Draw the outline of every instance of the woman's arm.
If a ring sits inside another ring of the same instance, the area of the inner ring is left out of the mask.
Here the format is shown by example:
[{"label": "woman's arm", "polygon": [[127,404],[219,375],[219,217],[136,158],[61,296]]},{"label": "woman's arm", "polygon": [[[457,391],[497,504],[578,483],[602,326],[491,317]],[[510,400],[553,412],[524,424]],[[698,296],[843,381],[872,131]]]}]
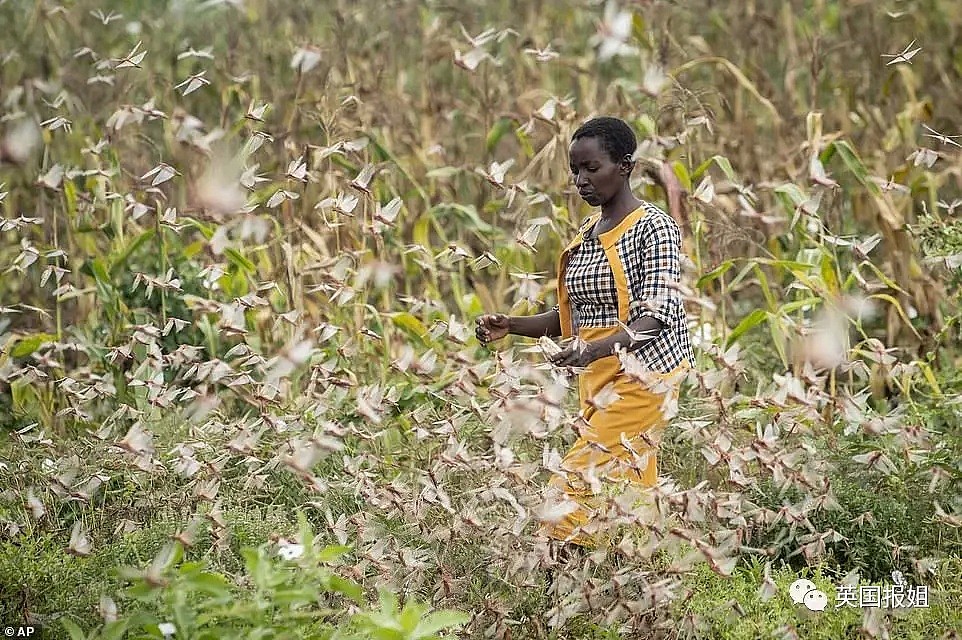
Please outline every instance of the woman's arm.
[{"label": "woman's arm", "polygon": [[642,316],[627,326],[631,329],[632,333],[645,335],[642,339],[634,340],[628,332],[623,329],[616,334],[592,343],[596,357],[606,357],[615,354],[615,346],[619,345],[629,352],[635,351],[645,345],[664,330],[664,324],[656,318],[651,316]]},{"label": "woman's arm", "polygon": [[529,316],[509,316],[509,333],[526,337],[537,338],[542,336],[561,337],[560,315],[556,307],[546,312]]}]

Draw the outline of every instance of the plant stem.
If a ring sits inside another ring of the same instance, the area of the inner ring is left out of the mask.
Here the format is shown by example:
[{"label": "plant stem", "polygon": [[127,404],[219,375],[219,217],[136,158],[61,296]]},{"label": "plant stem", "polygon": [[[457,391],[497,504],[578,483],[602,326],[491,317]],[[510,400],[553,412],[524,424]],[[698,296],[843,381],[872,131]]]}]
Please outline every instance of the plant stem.
[{"label": "plant stem", "polygon": [[[155,203],[156,209],[155,222],[156,236],[160,251],[161,269],[162,277],[166,277],[168,266],[168,257],[163,227],[160,223],[162,213],[161,204],[158,199]],[[162,325],[166,325],[167,321],[166,302],[166,289],[162,287],[160,292],[161,298],[161,303]]]}]

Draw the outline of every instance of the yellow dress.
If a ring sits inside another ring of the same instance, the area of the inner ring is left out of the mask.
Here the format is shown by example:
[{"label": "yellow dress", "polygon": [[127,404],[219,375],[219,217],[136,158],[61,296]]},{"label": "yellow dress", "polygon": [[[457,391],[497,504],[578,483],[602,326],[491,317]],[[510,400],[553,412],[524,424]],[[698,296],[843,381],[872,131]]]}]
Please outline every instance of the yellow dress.
[{"label": "yellow dress", "polygon": [[[604,532],[588,533],[578,529],[590,521],[601,501],[593,492],[583,473],[592,469],[598,479],[616,481],[624,479],[643,487],[654,487],[658,478],[656,448],[665,424],[663,408],[668,393],[676,400],[678,383],[691,363],[687,357],[670,373],[651,372],[658,378],[671,383],[669,391],[656,392],[621,371],[621,363],[616,354],[594,360],[579,377],[580,407],[588,425],[562,460],[566,478],[555,474],[549,484],[562,490],[579,505],[578,509],[544,528],[548,536],[586,546],[596,546],[604,536]],[[616,243],[648,210],[640,206],[612,229],[599,235],[599,239],[612,271],[616,288],[619,320],[627,325],[631,295],[623,263],[616,249]],[[587,218],[580,231],[561,253],[558,262],[558,295],[562,337],[567,338],[574,334],[569,299],[564,276],[570,253],[582,242],[583,232],[598,220],[600,212]],[[605,338],[622,330],[616,325],[611,327],[578,327],[578,337],[589,342]],[[600,410],[588,401],[611,382],[620,398]],[[643,434],[653,440],[655,446],[649,444]],[[623,445],[625,439],[634,453]]]}]

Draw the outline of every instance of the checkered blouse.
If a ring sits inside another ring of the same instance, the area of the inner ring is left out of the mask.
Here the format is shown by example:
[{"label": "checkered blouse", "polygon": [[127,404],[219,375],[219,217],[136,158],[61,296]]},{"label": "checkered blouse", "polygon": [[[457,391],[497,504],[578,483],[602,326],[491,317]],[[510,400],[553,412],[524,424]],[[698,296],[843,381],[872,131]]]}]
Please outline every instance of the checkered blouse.
[{"label": "checkered blouse", "polygon": [[[674,219],[655,205],[645,202],[646,214],[620,237],[616,246],[623,265],[631,297],[627,326],[644,316],[651,316],[661,321],[665,329],[657,336],[634,352],[653,370],[668,373],[686,359],[693,366],[695,361],[687,325],[687,317],[679,292],[665,283],[680,281],[681,233]],[[565,282],[572,310],[572,321],[576,334],[578,327],[609,327],[618,325],[617,295],[614,276],[599,239],[590,237],[591,227],[584,231],[582,243],[574,250],[565,270]],[[652,306],[647,308],[641,301]]]}]

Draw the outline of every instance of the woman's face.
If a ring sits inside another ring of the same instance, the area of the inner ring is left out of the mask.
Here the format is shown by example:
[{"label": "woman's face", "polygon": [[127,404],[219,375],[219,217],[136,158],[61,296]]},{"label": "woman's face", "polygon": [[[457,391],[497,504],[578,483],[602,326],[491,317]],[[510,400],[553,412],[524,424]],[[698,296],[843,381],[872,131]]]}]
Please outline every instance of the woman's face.
[{"label": "woman's face", "polygon": [[583,137],[574,141],[569,148],[569,161],[573,181],[581,196],[590,206],[601,206],[605,204],[621,191],[628,175],[626,164],[613,162],[610,155],[602,148],[599,137]]}]

